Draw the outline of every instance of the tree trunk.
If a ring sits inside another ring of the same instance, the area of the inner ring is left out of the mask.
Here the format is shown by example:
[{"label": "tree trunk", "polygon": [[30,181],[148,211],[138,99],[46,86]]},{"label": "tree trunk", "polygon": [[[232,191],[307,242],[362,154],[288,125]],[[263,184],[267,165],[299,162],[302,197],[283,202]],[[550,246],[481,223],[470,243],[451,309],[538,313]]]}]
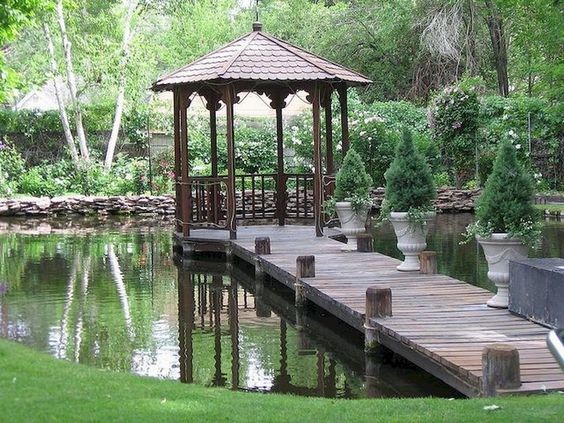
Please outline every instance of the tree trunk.
[{"label": "tree trunk", "polygon": [[73,67],[72,61],[71,44],[68,38],[66,30],[66,26],[64,17],[62,0],[57,0],[56,7],[57,18],[61,34],[67,77],[67,83],[69,90],[71,99],[75,112],[76,127],[81,155],[84,160],[89,160],[89,153],[84,129],[82,119],[82,114],[79,102],[78,101],[76,91],[76,79]]},{"label": "tree trunk", "polygon": [[130,52],[130,45],[132,37],[131,28],[131,22],[136,8],[138,4],[138,0],[130,0],[129,2],[124,24],[124,29],[122,45],[122,56],[121,56],[119,72],[118,93],[116,101],[116,106],[111,134],[108,142],[105,160],[105,164],[106,171],[110,169],[112,165],[122,117],[125,98],[126,76],[126,68],[128,63]]},{"label": "tree trunk", "polygon": [[477,75],[478,65],[476,43],[475,13],[475,7],[474,0],[467,0],[467,9],[466,28],[466,72],[471,76]]},{"label": "tree trunk", "polygon": [[76,148],[73,135],[71,131],[64,103],[64,101],[57,79],[58,74],[54,48],[51,35],[50,30],[47,24],[43,22],[43,29],[47,45],[49,56],[50,65],[59,113],[66,141],[75,167],[78,166],[79,158],[77,148]]},{"label": "tree trunk", "polygon": [[509,93],[508,71],[507,40],[504,32],[503,21],[493,1],[489,0],[484,0],[489,12],[486,19],[491,39],[494,58],[498,81],[498,84],[500,95],[507,97]]}]

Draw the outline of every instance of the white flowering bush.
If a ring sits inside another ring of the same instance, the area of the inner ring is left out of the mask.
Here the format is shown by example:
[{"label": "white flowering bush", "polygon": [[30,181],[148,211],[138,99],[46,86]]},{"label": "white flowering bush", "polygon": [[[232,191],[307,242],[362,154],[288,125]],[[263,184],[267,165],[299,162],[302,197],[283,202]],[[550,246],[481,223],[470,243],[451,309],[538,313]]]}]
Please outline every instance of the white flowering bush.
[{"label": "white flowering bush", "polygon": [[446,88],[435,97],[431,106],[432,126],[434,136],[440,144],[444,159],[453,170],[457,187],[461,187],[472,178],[476,161],[468,159],[475,156],[476,143],[478,142],[477,133],[479,122],[479,104],[477,95],[474,89],[461,84]]}]

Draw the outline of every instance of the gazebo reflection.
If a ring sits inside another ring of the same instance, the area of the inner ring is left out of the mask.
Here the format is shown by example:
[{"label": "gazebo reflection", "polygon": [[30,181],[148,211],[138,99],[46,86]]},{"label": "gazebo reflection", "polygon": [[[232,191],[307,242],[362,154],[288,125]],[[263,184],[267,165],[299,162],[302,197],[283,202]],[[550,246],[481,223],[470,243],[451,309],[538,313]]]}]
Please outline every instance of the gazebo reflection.
[{"label": "gazebo reflection", "polygon": [[223,370],[222,341],[226,335],[222,322],[227,316],[227,327],[231,348],[230,389],[253,389],[253,387],[241,386],[240,379],[240,335],[239,324],[240,312],[254,310],[253,316],[258,319],[274,319],[279,321],[280,342],[279,347],[280,356],[279,365],[270,387],[270,392],[289,393],[299,395],[335,397],[337,392],[336,381],[336,361],[332,358],[327,358],[324,349],[311,347],[299,333],[299,355],[314,355],[316,359],[317,382],[315,387],[294,385],[288,370],[288,356],[287,323],[285,319],[273,316],[270,308],[259,296],[255,296],[244,287],[239,287],[236,277],[226,277],[219,274],[197,273],[185,270],[179,267],[178,272],[179,350],[180,380],[184,383],[191,383],[195,382],[194,369],[198,364],[194,359],[194,331],[198,330],[213,333],[213,357],[214,365],[212,378],[205,383],[212,386],[227,386],[228,376]]},{"label": "gazebo reflection", "polygon": [[268,281],[252,279],[235,266],[229,272],[224,262],[206,262],[185,259],[178,267],[178,312],[180,381],[186,383],[195,382],[210,386],[224,386],[235,390],[242,389],[322,397],[404,397],[436,395],[456,396],[452,390],[424,372],[389,360],[365,355],[361,343],[357,344],[344,333],[344,328],[330,328],[326,323],[327,317],[319,319],[295,308],[291,299],[275,291]]}]

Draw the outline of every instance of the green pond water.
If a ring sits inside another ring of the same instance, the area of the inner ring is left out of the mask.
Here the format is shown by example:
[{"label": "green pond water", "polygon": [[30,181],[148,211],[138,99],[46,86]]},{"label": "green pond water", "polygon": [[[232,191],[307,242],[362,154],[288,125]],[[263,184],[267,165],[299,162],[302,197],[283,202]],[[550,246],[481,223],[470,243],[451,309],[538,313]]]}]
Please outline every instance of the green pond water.
[{"label": "green pond water", "polygon": [[[243,267],[226,268],[222,261],[187,260],[176,262],[172,252],[171,227],[169,223],[147,219],[85,220],[32,222],[14,219],[0,221],[0,336],[18,341],[59,358],[98,367],[210,386],[223,386],[233,389],[345,398],[432,396],[455,397],[457,393],[433,377],[387,353],[366,363],[360,334],[320,310],[312,310],[305,314],[296,313],[291,292],[272,281],[257,284]],[[428,248],[438,250],[440,271],[487,288],[485,262],[475,245],[458,246],[458,234],[473,217],[464,215],[442,215],[431,229]],[[564,252],[564,224],[557,222],[546,224],[542,250],[537,255],[562,257]],[[375,232],[376,250],[398,257],[391,228],[384,226]]]}]

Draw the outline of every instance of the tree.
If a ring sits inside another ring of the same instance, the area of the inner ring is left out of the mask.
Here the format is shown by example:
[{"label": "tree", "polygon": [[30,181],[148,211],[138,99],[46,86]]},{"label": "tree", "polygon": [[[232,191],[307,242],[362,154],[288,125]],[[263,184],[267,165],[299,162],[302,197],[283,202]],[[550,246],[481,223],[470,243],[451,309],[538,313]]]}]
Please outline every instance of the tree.
[{"label": "tree", "polygon": [[72,57],[72,47],[66,31],[66,25],[62,0],[57,0],[55,9],[62,42],[64,59],[67,78],[67,85],[74,110],[76,128],[81,155],[84,160],[88,161],[90,157],[85,133],[82,118],[81,103],[78,101],[76,85],[76,77]]},{"label": "tree", "polygon": [[10,47],[7,43],[15,39],[21,29],[26,26],[31,24],[37,12],[48,6],[48,0],[4,0],[0,10],[0,103],[6,101],[9,95],[9,91],[17,85],[18,79],[17,75],[11,67],[6,64],[5,57],[5,53]]},{"label": "tree", "polygon": [[105,160],[105,166],[106,170],[110,169],[112,164],[119,131],[121,124],[121,120],[123,112],[125,98],[126,80],[126,69],[130,55],[130,46],[133,35],[131,29],[132,19],[138,4],[138,0],[128,0],[128,5],[124,25],[123,37],[121,50],[121,58],[119,66],[118,91],[116,102],[114,117],[111,134],[108,142]]}]

